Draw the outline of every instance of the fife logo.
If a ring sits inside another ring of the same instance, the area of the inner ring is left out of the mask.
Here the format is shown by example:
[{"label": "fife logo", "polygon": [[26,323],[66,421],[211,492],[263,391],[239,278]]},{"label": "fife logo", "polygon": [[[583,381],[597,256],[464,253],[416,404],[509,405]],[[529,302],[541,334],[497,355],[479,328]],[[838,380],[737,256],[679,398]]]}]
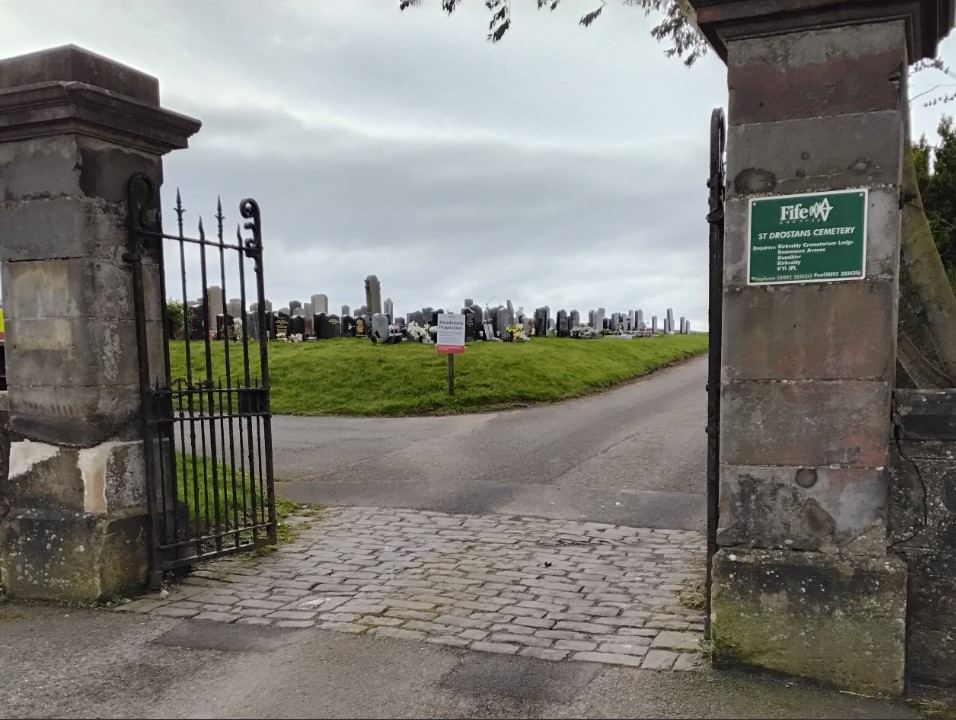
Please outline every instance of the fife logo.
[{"label": "fife logo", "polygon": [[833,207],[827,198],[823,200],[813,204],[808,207],[800,203],[780,207],[781,212],[780,223],[805,222],[826,222]]}]

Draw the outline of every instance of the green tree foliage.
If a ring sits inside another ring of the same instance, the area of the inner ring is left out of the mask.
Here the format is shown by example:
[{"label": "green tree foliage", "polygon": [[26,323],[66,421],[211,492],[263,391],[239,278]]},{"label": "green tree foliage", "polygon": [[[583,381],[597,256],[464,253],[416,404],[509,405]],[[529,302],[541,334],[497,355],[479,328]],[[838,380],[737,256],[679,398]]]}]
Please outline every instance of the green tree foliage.
[{"label": "green tree foliage", "polygon": [[[692,10],[687,0],[621,0],[622,4],[642,9],[647,16],[655,12],[660,18],[658,24],[651,29],[651,34],[656,40],[669,43],[665,56],[682,58],[685,65],[690,66],[706,53],[707,43],[696,28],[688,19]],[[485,0],[485,5],[489,12],[488,41],[499,42],[511,27],[511,0]],[[580,18],[579,24],[587,28],[598,19],[605,10],[607,0],[595,0],[595,7]],[[554,11],[559,5],[561,0],[537,0],[538,10]],[[441,9],[450,14],[456,10],[462,0],[441,0]],[[400,10],[421,4],[421,0],[398,0]]]},{"label": "green tree foliage", "polygon": [[956,288],[956,129],[950,116],[943,116],[938,127],[940,142],[936,147],[931,147],[924,136],[912,149],[917,178],[924,209],[933,235],[933,239],[951,284]]},{"label": "green tree foliage", "polygon": [[192,339],[203,337],[203,325],[201,312],[195,308],[185,308],[182,302],[169,300],[166,306],[167,321],[171,340],[185,340],[184,314],[188,312],[189,332]]},{"label": "green tree foliage", "polygon": [[176,301],[168,301],[166,305],[167,325],[170,335],[170,339],[175,340],[180,340],[184,339],[184,308],[183,303]]}]

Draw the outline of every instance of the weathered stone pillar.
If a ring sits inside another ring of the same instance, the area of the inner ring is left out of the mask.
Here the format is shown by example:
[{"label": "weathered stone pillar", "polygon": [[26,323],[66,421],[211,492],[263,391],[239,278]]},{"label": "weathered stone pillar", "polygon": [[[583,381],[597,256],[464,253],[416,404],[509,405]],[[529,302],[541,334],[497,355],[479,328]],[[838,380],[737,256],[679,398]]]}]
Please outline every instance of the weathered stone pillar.
[{"label": "weathered stone pillar", "polygon": [[127,249],[126,191],[130,174],[146,171],[159,184],[162,179],[162,154],[185,146],[201,123],[160,108],[157,79],[71,45],[0,61],[0,255],[5,321],[11,443],[9,478],[0,485],[0,499],[10,510],[0,521],[0,582],[10,597],[89,601],[144,583],[147,570],[148,531],[138,369],[145,362],[154,378],[163,374],[159,256],[152,254],[144,260],[148,327],[153,339],[148,358],[137,350],[131,270],[123,256]]},{"label": "weathered stone pillar", "polygon": [[908,123],[906,84],[909,63],[935,53],[936,43],[951,27],[950,2],[861,0],[692,0],[699,25],[728,67],[729,109],[721,396],[719,550],[713,561],[712,634],[715,661],[756,666],[817,679],[859,692],[900,693],[904,684],[906,573],[903,563],[887,548],[887,459],[895,368],[900,239],[902,154]]}]

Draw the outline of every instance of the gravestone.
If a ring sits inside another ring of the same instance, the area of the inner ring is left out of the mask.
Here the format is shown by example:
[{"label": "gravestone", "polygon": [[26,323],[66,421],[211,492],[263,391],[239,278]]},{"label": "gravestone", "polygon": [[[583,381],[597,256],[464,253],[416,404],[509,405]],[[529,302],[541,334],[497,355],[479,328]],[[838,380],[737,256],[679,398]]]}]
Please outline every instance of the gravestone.
[{"label": "gravestone", "polygon": [[328,297],[324,294],[315,294],[310,297],[312,307],[312,311],[311,315],[323,313],[328,314]]},{"label": "gravestone", "polygon": [[465,341],[474,341],[477,336],[477,330],[475,313],[469,308],[465,307],[462,311],[464,316],[465,324]]},{"label": "gravestone", "polygon": [[305,317],[296,313],[291,319],[289,327],[289,335],[305,335]]},{"label": "gravestone", "polygon": [[482,326],[485,341],[491,341],[496,337],[494,328],[492,322],[485,322]]},{"label": "gravestone", "polygon": [[366,302],[367,313],[373,314],[382,313],[381,285],[376,275],[370,275],[365,278]]},{"label": "gravestone", "polygon": [[302,307],[302,303],[297,300],[293,300],[288,303],[289,312],[290,316],[294,316],[297,310],[300,310]]},{"label": "gravestone", "polygon": [[680,334],[686,334],[686,318],[682,316],[681,318],[680,316]]},{"label": "gravestone", "polygon": [[537,308],[534,312],[534,333],[535,337],[544,337],[547,333],[547,314],[544,308]]},{"label": "gravestone", "polygon": [[484,321],[484,316],[482,308],[478,305],[472,304],[469,309],[474,313],[475,317],[476,332],[481,329]]},{"label": "gravestone", "polygon": [[644,324],[644,317],[643,310],[639,309],[637,311],[637,316],[636,323],[639,328]]},{"label": "gravestone", "polygon": [[496,311],[495,315],[496,317],[495,328],[499,338],[505,341],[511,341],[511,336],[507,329],[511,322],[511,314],[508,308],[504,307],[499,307]]},{"label": "gravestone", "polygon": [[653,334],[656,334],[658,329],[658,319],[656,315],[652,316],[652,320],[651,329]]},{"label": "gravestone", "polygon": [[392,300],[390,298],[386,298],[383,305],[383,312],[388,318],[391,323],[394,319],[394,308]]},{"label": "gravestone", "polygon": [[233,336],[233,316],[220,314],[216,318],[216,340],[231,339]]},{"label": "gravestone", "polygon": [[469,308],[473,305],[475,304],[473,300],[474,299],[466,298],[464,301],[464,307]]},{"label": "gravestone", "polygon": [[569,321],[568,314],[563,308],[557,312],[557,337],[569,337],[569,327],[568,325]]},{"label": "gravestone", "polygon": [[355,325],[354,327],[355,337],[364,337],[366,334],[366,324],[364,316],[355,318]]},{"label": "gravestone", "polygon": [[309,319],[315,314],[314,309],[313,303],[311,301],[305,303],[303,307],[303,313],[302,311],[303,316]]},{"label": "gravestone", "polygon": [[227,314],[233,317],[240,317],[245,313],[242,303],[242,299],[234,298],[227,303]]},{"label": "gravestone", "polygon": [[670,334],[673,334],[674,330],[674,316],[672,308],[668,308],[666,312],[666,324],[665,331]]},{"label": "gravestone", "polygon": [[385,340],[388,336],[389,317],[383,313],[377,313],[372,316],[371,326],[372,328],[371,336],[381,341]]},{"label": "gravestone", "polygon": [[257,312],[250,312],[246,314],[246,332],[250,340],[259,341],[258,316]]},{"label": "gravestone", "polygon": [[580,315],[579,311],[573,309],[569,314],[568,318],[569,324],[569,330],[580,325]]},{"label": "gravestone", "polygon": [[348,315],[343,315],[341,321],[341,333],[343,337],[354,338],[356,335],[356,319]]},{"label": "gravestone", "polygon": [[316,338],[321,339],[330,339],[332,336],[329,321],[329,317],[327,313],[316,313],[313,318],[313,324]]},{"label": "gravestone", "polygon": [[341,317],[344,318],[350,316],[350,307],[347,305],[342,305],[341,308]]},{"label": "gravestone", "polygon": [[329,335],[329,339],[341,337],[342,324],[339,316],[333,314],[328,316]]},{"label": "gravestone", "polygon": [[289,324],[292,317],[281,309],[278,312],[274,313],[275,337],[277,339],[283,339],[287,338],[289,331]]},{"label": "gravestone", "polygon": [[207,327],[211,330],[217,328],[217,317],[226,311],[224,295],[222,289],[217,286],[212,286],[207,288],[205,295],[205,300],[208,314],[207,319]]}]

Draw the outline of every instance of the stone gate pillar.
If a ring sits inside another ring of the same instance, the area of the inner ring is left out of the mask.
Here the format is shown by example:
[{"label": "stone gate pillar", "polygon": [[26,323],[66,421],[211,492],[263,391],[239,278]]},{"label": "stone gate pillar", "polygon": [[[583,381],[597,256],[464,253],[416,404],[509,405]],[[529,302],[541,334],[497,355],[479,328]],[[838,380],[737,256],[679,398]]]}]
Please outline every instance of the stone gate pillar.
[{"label": "stone gate pillar", "polygon": [[715,662],[750,665],[821,680],[858,692],[900,693],[904,675],[906,576],[904,564],[887,548],[887,460],[896,354],[903,144],[908,131],[907,72],[910,62],[935,54],[937,41],[952,28],[951,2],[907,0],[692,0],[698,24],[728,67],[729,111],[721,396],[719,550],[713,561],[712,636]]},{"label": "stone gate pillar", "polygon": [[[0,478],[0,582],[10,597],[89,601],[144,583],[147,571],[147,502],[140,418],[139,366],[145,362],[154,377],[165,373],[161,342],[151,343],[150,357],[141,357],[137,349],[131,269],[123,257],[127,250],[126,191],[130,174],[147,171],[158,183],[162,180],[162,154],[184,147],[201,123],[160,108],[157,79],[71,45],[0,61],[0,255],[5,322],[11,442],[9,478]],[[153,255],[143,263],[150,334],[161,340],[160,260]]]}]

